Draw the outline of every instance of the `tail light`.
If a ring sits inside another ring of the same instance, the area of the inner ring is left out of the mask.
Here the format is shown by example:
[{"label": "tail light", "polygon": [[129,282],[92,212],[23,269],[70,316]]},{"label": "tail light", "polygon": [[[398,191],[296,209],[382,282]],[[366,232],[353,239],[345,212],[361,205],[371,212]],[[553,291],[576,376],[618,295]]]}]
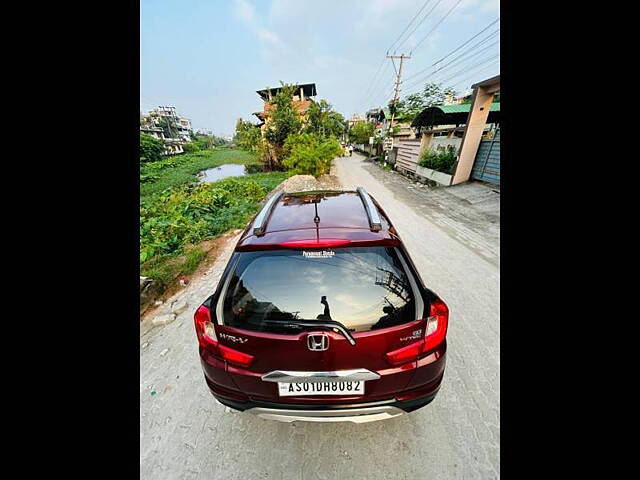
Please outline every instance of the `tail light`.
[{"label": "tail light", "polygon": [[418,342],[409,345],[400,349],[390,352],[386,354],[387,359],[392,365],[396,366],[416,360],[423,350],[424,344],[424,338]]},{"label": "tail light", "polygon": [[197,310],[194,316],[195,327],[197,336],[201,347],[206,348],[213,343],[217,344],[217,338],[211,316],[210,309],[203,305],[202,304]]},{"label": "tail light", "polygon": [[230,348],[219,343],[216,336],[214,324],[211,318],[211,310],[202,304],[197,310],[194,316],[195,327],[200,347],[205,348],[213,354],[222,358],[228,362],[246,368],[252,363],[254,356]]},{"label": "tail light", "polygon": [[425,332],[425,337],[419,341],[394,351],[386,353],[386,357],[389,362],[395,366],[414,361],[428,353],[441,344],[445,340],[448,324],[448,319],[449,313],[448,308],[442,300],[438,299],[430,304],[430,316],[428,317]]},{"label": "tail light", "polygon": [[447,332],[449,312],[447,305],[442,300],[438,299],[431,303],[430,310],[430,316],[428,316],[424,342],[425,341],[423,353],[426,353],[432,350],[438,346],[444,341]]}]

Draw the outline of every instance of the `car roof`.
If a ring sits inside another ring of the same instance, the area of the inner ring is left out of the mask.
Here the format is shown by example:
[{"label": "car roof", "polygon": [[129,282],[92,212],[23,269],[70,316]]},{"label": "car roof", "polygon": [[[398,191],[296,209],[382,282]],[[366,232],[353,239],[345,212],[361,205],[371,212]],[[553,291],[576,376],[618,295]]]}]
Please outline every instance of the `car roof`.
[{"label": "car roof", "polygon": [[286,242],[319,239],[343,239],[352,242],[374,242],[397,241],[397,234],[383,210],[373,201],[381,221],[381,228],[376,231],[372,230],[368,214],[360,194],[354,191],[325,191],[321,192],[309,192],[285,193],[274,203],[262,234],[256,235],[253,228],[254,222],[246,229],[236,248],[238,250],[250,250],[271,245],[277,245]]}]

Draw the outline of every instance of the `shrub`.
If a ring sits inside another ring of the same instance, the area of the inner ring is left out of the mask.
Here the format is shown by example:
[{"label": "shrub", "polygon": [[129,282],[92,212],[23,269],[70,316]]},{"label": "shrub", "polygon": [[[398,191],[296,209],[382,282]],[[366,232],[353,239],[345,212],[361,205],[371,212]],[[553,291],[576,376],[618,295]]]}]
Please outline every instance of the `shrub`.
[{"label": "shrub", "polygon": [[162,141],[142,132],[140,135],[140,142],[139,151],[140,163],[151,162],[155,162],[160,160],[161,156],[165,149],[164,144]]},{"label": "shrub", "polygon": [[420,159],[418,163],[419,166],[427,168],[448,174],[453,174],[453,171],[457,156],[455,150],[450,148],[444,151],[438,151],[430,149],[425,150],[420,156]]},{"label": "shrub", "polygon": [[317,134],[307,133],[289,135],[284,145],[285,158],[282,164],[296,174],[308,174],[318,176],[329,172],[332,159],[344,153],[338,141],[332,137],[325,139]]},{"label": "shrub", "polygon": [[180,253],[185,245],[197,243],[205,238],[219,234],[231,228],[239,228],[244,226],[250,214],[254,213],[258,203],[266,194],[265,190],[257,181],[228,178],[214,183],[200,184],[187,184],[167,190],[143,202],[140,208],[140,262],[143,263],[155,256]]},{"label": "shrub", "polygon": [[187,143],[183,145],[183,149],[184,153],[192,153],[200,151],[201,149],[198,145],[198,144],[191,142],[193,143]]}]

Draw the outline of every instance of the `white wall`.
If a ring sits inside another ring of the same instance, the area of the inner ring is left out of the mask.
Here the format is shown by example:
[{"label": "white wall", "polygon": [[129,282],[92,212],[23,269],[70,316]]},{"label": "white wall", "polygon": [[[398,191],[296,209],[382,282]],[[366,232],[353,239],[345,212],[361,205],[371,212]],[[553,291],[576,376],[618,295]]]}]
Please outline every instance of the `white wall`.
[{"label": "white wall", "polygon": [[457,151],[461,144],[462,139],[457,137],[449,138],[444,136],[439,137],[432,137],[429,147],[434,150],[443,150],[449,147],[453,147]]}]

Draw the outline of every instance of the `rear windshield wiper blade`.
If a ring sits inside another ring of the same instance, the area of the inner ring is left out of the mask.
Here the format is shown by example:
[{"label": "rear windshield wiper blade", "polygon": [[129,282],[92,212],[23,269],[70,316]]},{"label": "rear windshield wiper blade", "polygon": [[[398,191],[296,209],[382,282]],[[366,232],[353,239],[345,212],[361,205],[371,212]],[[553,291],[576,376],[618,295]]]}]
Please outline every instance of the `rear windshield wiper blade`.
[{"label": "rear windshield wiper blade", "polygon": [[313,328],[330,328],[338,331],[348,340],[351,345],[355,345],[355,340],[349,331],[344,325],[337,321],[332,320],[330,321],[298,321],[269,319],[271,320],[264,320],[263,323],[275,323],[292,328],[302,328],[306,327]]}]

